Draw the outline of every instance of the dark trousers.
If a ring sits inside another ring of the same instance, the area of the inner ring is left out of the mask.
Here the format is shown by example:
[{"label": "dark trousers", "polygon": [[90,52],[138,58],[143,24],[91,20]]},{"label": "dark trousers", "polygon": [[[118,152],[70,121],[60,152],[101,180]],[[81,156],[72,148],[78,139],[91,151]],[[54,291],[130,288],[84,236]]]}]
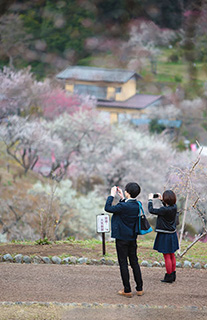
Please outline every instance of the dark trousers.
[{"label": "dark trousers", "polygon": [[142,291],[143,284],[141,272],[140,267],[138,263],[137,250],[137,244],[136,240],[131,241],[127,241],[116,239],[116,248],[120,270],[122,280],[124,287],[124,292],[131,292],[131,288],[129,280],[130,280],[128,265],[128,257],[133,273],[134,279],[136,283],[136,290],[138,291]]}]

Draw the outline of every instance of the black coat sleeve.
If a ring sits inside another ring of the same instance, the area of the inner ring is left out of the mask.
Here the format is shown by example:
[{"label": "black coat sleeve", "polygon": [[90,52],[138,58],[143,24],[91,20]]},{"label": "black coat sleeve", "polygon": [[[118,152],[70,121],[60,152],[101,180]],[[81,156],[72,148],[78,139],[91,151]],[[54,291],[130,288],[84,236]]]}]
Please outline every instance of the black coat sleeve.
[{"label": "black coat sleeve", "polygon": [[152,214],[157,215],[164,216],[166,212],[164,211],[166,211],[164,206],[161,207],[157,209],[155,208],[153,208],[153,203],[154,202],[150,201],[148,203],[148,211]]},{"label": "black coat sleeve", "polygon": [[118,204],[114,205],[112,205],[113,200],[114,198],[113,196],[109,196],[106,201],[105,208],[104,208],[106,212],[117,214],[120,214],[122,212],[123,208],[123,202],[119,202]]}]

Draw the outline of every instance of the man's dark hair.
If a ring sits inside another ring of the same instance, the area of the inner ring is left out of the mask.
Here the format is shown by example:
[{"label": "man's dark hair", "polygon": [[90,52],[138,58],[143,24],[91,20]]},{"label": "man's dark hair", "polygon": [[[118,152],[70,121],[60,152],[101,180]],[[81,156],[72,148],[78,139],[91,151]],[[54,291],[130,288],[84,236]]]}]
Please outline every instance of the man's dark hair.
[{"label": "man's dark hair", "polygon": [[165,203],[171,206],[175,204],[176,202],[176,197],[175,193],[171,190],[166,190],[163,194],[163,199],[164,203]]},{"label": "man's dark hair", "polygon": [[133,199],[134,198],[135,198],[140,194],[141,190],[140,186],[137,183],[133,182],[129,182],[125,187],[125,191],[127,191]]}]

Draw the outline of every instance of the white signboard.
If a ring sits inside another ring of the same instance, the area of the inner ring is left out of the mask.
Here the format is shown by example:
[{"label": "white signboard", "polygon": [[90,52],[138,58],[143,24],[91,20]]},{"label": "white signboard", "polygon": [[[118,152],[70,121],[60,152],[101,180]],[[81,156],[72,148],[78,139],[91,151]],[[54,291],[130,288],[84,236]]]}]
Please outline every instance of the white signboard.
[{"label": "white signboard", "polygon": [[103,233],[110,232],[110,220],[109,215],[105,214],[99,214],[101,215],[97,215],[97,233]]}]

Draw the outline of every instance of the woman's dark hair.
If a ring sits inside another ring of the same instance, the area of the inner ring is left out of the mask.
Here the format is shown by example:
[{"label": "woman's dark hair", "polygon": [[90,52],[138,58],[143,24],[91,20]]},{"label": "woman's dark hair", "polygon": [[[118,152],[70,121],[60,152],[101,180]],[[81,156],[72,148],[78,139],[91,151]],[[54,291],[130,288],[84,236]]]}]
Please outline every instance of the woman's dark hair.
[{"label": "woman's dark hair", "polygon": [[176,197],[175,193],[171,190],[166,190],[163,194],[163,200],[165,204],[166,202],[166,204],[171,206],[175,204],[176,202]]},{"label": "woman's dark hair", "polygon": [[135,182],[132,182],[128,183],[125,187],[125,191],[127,191],[133,199],[134,198],[135,198],[140,194],[141,190],[140,186],[136,183]]}]

